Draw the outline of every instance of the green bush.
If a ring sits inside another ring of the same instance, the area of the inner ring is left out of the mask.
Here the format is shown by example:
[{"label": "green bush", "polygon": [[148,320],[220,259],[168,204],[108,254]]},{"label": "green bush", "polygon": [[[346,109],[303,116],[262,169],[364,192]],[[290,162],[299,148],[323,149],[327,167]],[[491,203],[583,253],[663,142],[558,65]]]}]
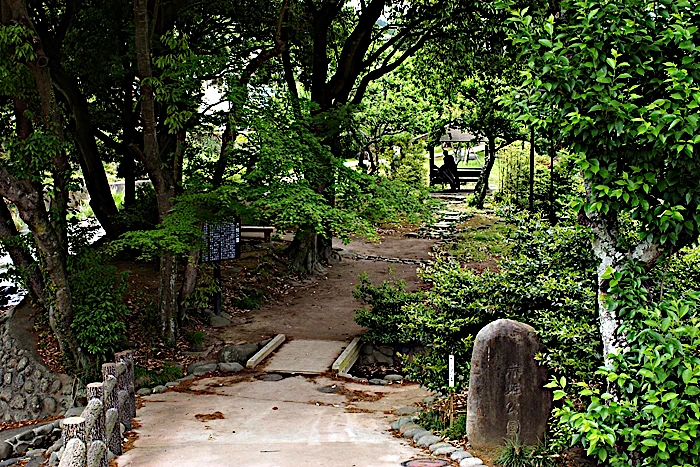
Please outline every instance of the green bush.
[{"label": "green bush", "polygon": [[441,436],[452,440],[463,440],[466,436],[466,414],[459,414],[454,417],[452,425],[450,425],[449,416],[442,412],[436,409],[423,412],[419,415],[419,425],[433,432],[440,433]]},{"label": "green bush", "polygon": [[656,296],[661,296],[665,294],[669,294],[676,295],[682,298],[692,291],[700,290],[700,247],[697,246],[692,248],[685,248],[667,260],[667,263],[661,265],[657,268],[657,273],[654,281],[655,287],[654,291]]},{"label": "green bush", "polygon": [[[562,152],[555,157],[553,170],[551,170],[552,161],[548,155],[536,155],[535,162],[535,172],[533,192],[535,211],[556,219],[568,210],[569,201],[575,197],[583,195],[583,183],[573,166],[573,159],[569,154]],[[493,197],[496,202],[512,205],[519,209],[526,209],[529,204],[529,189],[530,167],[529,143],[513,143],[502,150],[499,154],[500,187]]]},{"label": "green bush", "polygon": [[[671,297],[656,304],[645,304],[641,292],[630,300],[626,316],[626,348],[615,356],[611,368],[601,369],[596,373],[602,380],[599,384],[575,383],[573,389],[564,378],[556,379],[547,386],[555,388],[554,397],[562,400],[561,408],[554,410],[560,424],[573,433],[571,443],[583,445],[589,455],[593,455],[606,465],[620,467],[632,465],[662,467],[690,467],[700,465],[700,438],[697,433],[700,422],[700,408],[697,401],[700,390],[700,321],[697,315],[699,293],[693,293],[682,299]],[[608,391],[601,389],[607,383]],[[636,304],[635,310],[628,309]]]},{"label": "green bush", "polygon": [[109,359],[123,341],[126,330],[125,320],[128,310],[123,296],[127,291],[127,283],[128,271],[118,272],[116,267],[107,265],[100,252],[87,248],[69,258],[68,264],[69,280],[72,296],[74,318],[72,325],[79,344],[86,352],[97,366]]},{"label": "green bush", "polygon": [[419,274],[431,287],[430,291],[420,295],[406,295],[400,283],[384,283],[382,287],[366,290],[363,282],[358,290],[365,290],[359,296],[371,307],[358,313],[358,323],[370,328],[367,339],[377,342],[400,342],[417,341],[424,344],[426,350],[404,365],[410,377],[432,390],[442,390],[447,382],[447,355],[455,355],[458,387],[465,387],[468,381],[472,345],[475,336],[482,327],[496,319],[509,318],[533,325],[547,349],[540,357],[555,374],[584,379],[600,365],[599,334],[595,309],[595,262],[590,251],[589,232],[578,226],[561,223],[554,227],[536,218],[527,220],[520,219],[511,239],[511,255],[499,264],[500,270],[480,273],[462,267],[453,259],[441,256],[436,258],[433,264]]},{"label": "green bush", "polygon": [[363,338],[375,343],[391,344],[398,343],[408,343],[411,339],[404,334],[404,329],[407,324],[408,315],[403,312],[403,307],[411,303],[420,302],[424,295],[420,292],[405,292],[406,282],[399,280],[385,281],[379,286],[373,285],[367,273],[363,272],[359,277],[360,282],[353,293],[354,297],[360,299],[365,303],[370,304],[372,308],[363,308],[356,311],[355,323],[370,329]]}]

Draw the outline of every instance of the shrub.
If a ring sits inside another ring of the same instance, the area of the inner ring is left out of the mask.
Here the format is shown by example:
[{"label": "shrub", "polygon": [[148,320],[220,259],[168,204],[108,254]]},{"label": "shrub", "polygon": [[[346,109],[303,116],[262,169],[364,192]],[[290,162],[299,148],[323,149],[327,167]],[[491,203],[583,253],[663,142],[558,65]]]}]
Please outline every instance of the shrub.
[{"label": "shrub", "polygon": [[165,364],[163,368],[159,370],[153,369],[149,369],[139,366],[134,367],[135,384],[137,388],[152,387],[159,385],[164,385],[169,382],[175,381],[183,376],[183,372],[179,367],[167,364]]},{"label": "shrub", "polygon": [[411,339],[404,335],[404,330],[408,317],[402,310],[405,305],[419,302],[424,295],[420,292],[405,292],[405,281],[397,280],[385,281],[379,286],[373,285],[367,273],[363,272],[359,277],[360,282],[353,294],[357,298],[370,305],[372,308],[363,308],[356,311],[355,321],[361,326],[370,328],[363,338],[375,343],[391,344],[396,343],[408,343]]},{"label": "shrub", "polygon": [[601,362],[597,321],[595,311],[595,262],[590,252],[588,231],[578,226],[561,224],[553,227],[546,222],[536,219],[518,221],[516,231],[509,240],[512,244],[510,256],[499,264],[501,270],[479,273],[463,267],[453,259],[443,256],[436,257],[434,264],[420,272],[421,278],[433,287],[428,293],[407,296],[400,283],[384,283],[381,288],[366,289],[363,281],[357,289],[365,292],[358,295],[372,307],[358,313],[357,322],[370,328],[368,339],[377,342],[417,341],[424,344],[426,351],[403,365],[410,377],[432,390],[442,390],[447,382],[447,355],[455,355],[458,387],[465,387],[468,381],[471,352],[474,337],[483,326],[499,318],[508,318],[531,324],[537,331],[547,350],[540,357],[555,374],[583,378],[591,374]]},{"label": "shrub", "polygon": [[72,295],[74,319],[72,325],[79,344],[87,353],[97,366],[109,359],[123,341],[126,328],[124,320],[128,312],[123,296],[127,291],[127,283],[128,271],[118,272],[116,267],[107,265],[100,252],[86,247],[77,254],[70,257],[68,262],[69,280]]},{"label": "shrub", "polygon": [[[547,386],[555,388],[555,399],[562,399],[563,405],[554,411],[560,423],[573,432],[572,443],[583,445],[589,455],[595,455],[602,462],[613,467],[635,465],[661,467],[687,467],[700,465],[700,439],[697,435],[700,424],[700,409],[698,405],[700,390],[700,320],[696,314],[700,293],[691,293],[684,299],[671,297],[656,304],[645,304],[640,293],[629,302],[629,306],[637,306],[627,316],[627,347],[615,356],[611,368],[601,368],[596,374],[603,379],[601,384],[575,383],[576,391],[563,379],[556,379]],[[607,392],[601,388],[606,382],[609,386]]]}]

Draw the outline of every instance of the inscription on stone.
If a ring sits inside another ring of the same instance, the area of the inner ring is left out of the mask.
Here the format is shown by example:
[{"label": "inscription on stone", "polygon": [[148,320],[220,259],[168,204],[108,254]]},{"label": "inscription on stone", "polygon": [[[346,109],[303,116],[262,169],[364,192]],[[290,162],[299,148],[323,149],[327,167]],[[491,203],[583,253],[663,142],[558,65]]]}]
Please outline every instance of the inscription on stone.
[{"label": "inscription on stone", "polygon": [[477,335],[473,349],[468,403],[467,426],[467,433],[470,443],[477,446],[501,446],[504,438],[512,439],[516,437],[525,444],[536,444],[544,434],[552,405],[551,393],[543,387],[547,382],[547,374],[545,368],[539,365],[534,357],[542,349],[533,327],[511,320],[498,320],[484,327]]}]

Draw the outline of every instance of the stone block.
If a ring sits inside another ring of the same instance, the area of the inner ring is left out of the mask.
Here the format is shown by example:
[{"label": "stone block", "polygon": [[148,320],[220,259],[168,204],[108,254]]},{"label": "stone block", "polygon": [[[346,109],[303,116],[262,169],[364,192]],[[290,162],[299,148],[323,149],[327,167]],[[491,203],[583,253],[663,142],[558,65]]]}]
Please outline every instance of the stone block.
[{"label": "stone block", "polygon": [[416,441],[417,445],[423,447],[427,447],[437,443],[441,442],[442,438],[438,436],[432,434],[428,434],[421,437]]},{"label": "stone block", "polygon": [[475,467],[483,465],[483,461],[481,459],[474,457],[470,457],[472,458],[467,458],[463,459],[459,462],[460,467]]},{"label": "stone block", "polygon": [[432,434],[429,430],[425,430],[425,429],[421,432],[417,432],[413,435],[412,439],[414,442],[418,442],[422,437],[428,435],[432,435]]},{"label": "stone block", "polygon": [[257,344],[251,344],[231,345],[227,345],[220,350],[218,354],[218,361],[222,363],[238,363],[242,365],[245,365],[249,358],[253,356],[259,349]]},{"label": "stone block", "polygon": [[[457,449],[456,447],[452,446],[445,446],[440,448],[439,448],[432,451],[434,455],[442,456],[443,455],[448,455],[456,451]],[[433,446],[431,446],[432,450]]]},{"label": "stone block", "polygon": [[244,368],[241,364],[237,362],[232,362],[234,363],[221,363],[217,366],[221,372],[228,373],[233,373],[238,372],[243,370]]},{"label": "stone block", "polygon": [[534,445],[543,437],[551,411],[552,395],[544,386],[547,382],[547,370],[535,360],[535,355],[543,349],[533,328],[525,324],[510,320],[497,320],[483,328],[477,335],[473,349],[467,411],[467,434],[473,446],[502,446],[502,440],[518,438],[523,444]]},{"label": "stone block", "polygon": [[430,446],[430,451],[433,452],[443,447],[453,447],[452,445],[446,442],[438,442]]},{"label": "stone block", "polygon": [[13,447],[7,442],[3,440],[4,441],[0,441],[0,460],[3,460],[9,458],[13,453]]},{"label": "stone block", "polygon": [[373,355],[373,356],[378,364],[393,365],[394,362],[393,357],[386,356],[386,355],[378,351],[375,351]]},{"label": "stone block", "polygon": [[402,435],[403,434],[408,430],[412,428],[420,428],[420,426],[418,424],[411,422],[404,424],[403,425],[399,427],[399,431]]},{"label": "stone block", "polygon": [[473,457],[474,456],[470,453],[466,451],[462,450],[457,450],[450,455],[450,458],[458,462],[462,460],[462,459],[469,458]]},{"label": "stone block", "polygon": [[[218,362],[214,361],[203,361],[201,362],[197,362],[190,365],[188,367],[187,371],[188,375],[190,375],[194,374],[197,369],[204,366],[210,367],[212,364],[214,368],[215,369]],[[208,371],[216,371],[212,369]]]}]

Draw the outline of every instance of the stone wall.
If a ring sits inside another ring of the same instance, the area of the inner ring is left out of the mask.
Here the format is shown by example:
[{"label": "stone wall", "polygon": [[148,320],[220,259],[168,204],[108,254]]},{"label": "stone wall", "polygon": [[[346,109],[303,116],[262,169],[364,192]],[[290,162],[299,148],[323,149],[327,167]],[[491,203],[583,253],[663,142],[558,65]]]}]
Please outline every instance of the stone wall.
[{"label": "stone wall", "polygon": [[15,315],[16,307],[0,314],[0,421],[7,422],[46,418],[64,413],[72,404],[72,379],[66,375],[51,373],[46,367],[39,363],[34,348],[33,333],[31,342],[24,336],[18,336],[21,324]]}]

